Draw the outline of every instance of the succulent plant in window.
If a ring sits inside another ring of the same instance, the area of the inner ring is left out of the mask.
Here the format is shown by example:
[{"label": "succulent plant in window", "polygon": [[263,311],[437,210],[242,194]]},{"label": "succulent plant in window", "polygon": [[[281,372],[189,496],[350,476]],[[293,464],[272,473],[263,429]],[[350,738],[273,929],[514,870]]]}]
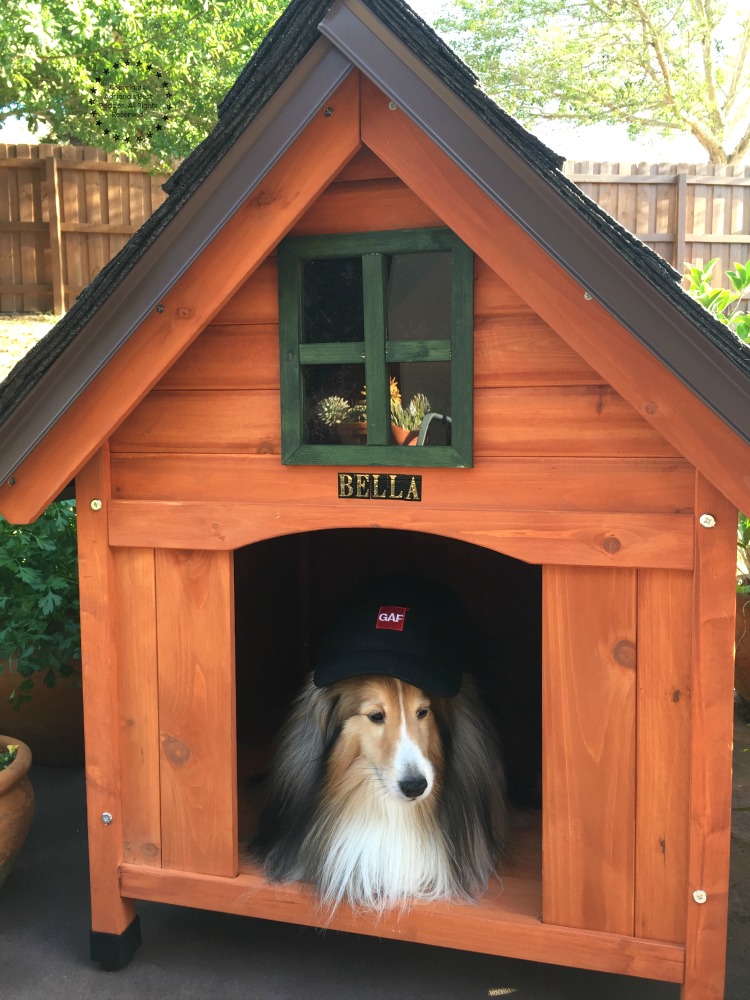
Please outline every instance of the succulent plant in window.
[{"label": "succulent plant in window", "polygon": [[[322,399],[317,403],[315,412],[318,420],[326,426],[333,427],[346,423],[364,423],[367,419],[367,408],[366,403],[367,391],[366,386],[360,391],[363,399],[356,404],[339,395],[331,395]],[[390,411],[391,423],[400,428],[411,431],[418,431],[425,416],[430,410],[430,402],[423,393],[416,393],[408,404],[404,407],[400,388],[396,378],[391,375],[389,383]]]},{"label": "succulent plant in window", "polygon": [[425,416],[430,410],[430,402],[423,393],[416,393],[406,407],[403,405],[400,399],[391,398],[390,406],[392,423],[399,427],[409,430],[418,430],[421,426]]},{"label": "succulent plant in window", "polygon": [[334,426],[347,420],[351,419],[351,414],[353,409],[352,405],[343,397],[336,395],[331,395],[319,401],[316,410],[317,416],[320,421],[327,426]]},{"label": "succulent plant in window", "polygon": [[323,424],[332,427],[347,422],[366,422],[366,401],[351,403],[343,397],[336,395],[331,395],[320,400],[316,407],[316,414],[319,421]]}]

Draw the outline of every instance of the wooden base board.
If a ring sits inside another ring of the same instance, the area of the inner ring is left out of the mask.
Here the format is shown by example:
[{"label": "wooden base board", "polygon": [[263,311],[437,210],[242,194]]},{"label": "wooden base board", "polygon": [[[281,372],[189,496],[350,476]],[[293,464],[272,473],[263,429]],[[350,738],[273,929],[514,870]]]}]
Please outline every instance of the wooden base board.
[{"label": "wooden base board", "polygon": [[257,866],[244,862],[236,879],[130,865],[120,868],[120,893],[126,897],[410,941],[496,955],[674,982],[683,980],[685,952],[682,947],[667,943],[541,924],[541,835],[537,825],[515,832],[500,881],[494,881],[485,896],[475,903],[449,902],[416,904],[407,910],[389,910],[380,915],[342,905],[333,912],[322,911],[312,891],[300,884],[269,884]]}]

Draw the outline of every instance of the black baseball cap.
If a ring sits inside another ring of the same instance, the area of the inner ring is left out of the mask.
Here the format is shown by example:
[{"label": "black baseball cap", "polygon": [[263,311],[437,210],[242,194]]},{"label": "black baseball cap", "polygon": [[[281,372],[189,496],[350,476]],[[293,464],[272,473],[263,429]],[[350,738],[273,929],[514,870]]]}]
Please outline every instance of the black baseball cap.
[{"label": "black baseball cap", "polygon": [[454,697],[460,689],[463,663],[473,655],[474,643],[468,615],[465,608],[452,591],[441,585],[416,576],[401,574],[373,580],[359,589],[345,606],[324,637],[316,661],[313,682],[319,688],[350,677],[375,674],[398,678],[427,692],[447,697]]}]

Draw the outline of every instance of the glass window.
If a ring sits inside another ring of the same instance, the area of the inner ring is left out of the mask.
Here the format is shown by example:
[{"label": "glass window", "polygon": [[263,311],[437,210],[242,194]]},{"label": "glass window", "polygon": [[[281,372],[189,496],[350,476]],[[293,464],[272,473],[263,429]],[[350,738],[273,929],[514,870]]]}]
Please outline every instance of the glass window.
[{"label": "glass window", "polygon": [[364,340],[362,300],[362,258],[346,258],[342,259],[305,261],[302,269],[303,295],[303,319],[302,342],[307,343],[331,343],[360,342]]},{"label": "glass window", "polygon": [[288,239],[278,247],[281,357],[282,457],[285,463],[429,466],[469,466],[472,461],[473,413],[473,254],[449,230],[421,230]]}]

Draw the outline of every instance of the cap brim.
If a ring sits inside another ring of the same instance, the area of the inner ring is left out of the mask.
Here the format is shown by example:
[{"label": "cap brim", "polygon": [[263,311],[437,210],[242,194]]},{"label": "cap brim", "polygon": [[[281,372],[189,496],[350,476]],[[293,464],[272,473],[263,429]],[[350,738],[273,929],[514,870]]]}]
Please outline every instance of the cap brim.
[{"label": "cap brim", "polygon": [[448,672],[444,670],[436,670],[434,665],[429,666],[407,655],[396,655],[383,650],[369,650],[365,649],[350,653],[337,654],[333,652],[321,657],[316,665],[313,678],[315,686],[319,688],[353,677],[373,675],[393,677],[431,694],[450,698],[458,694],[461,686],[461,669],[455,667]]}]

